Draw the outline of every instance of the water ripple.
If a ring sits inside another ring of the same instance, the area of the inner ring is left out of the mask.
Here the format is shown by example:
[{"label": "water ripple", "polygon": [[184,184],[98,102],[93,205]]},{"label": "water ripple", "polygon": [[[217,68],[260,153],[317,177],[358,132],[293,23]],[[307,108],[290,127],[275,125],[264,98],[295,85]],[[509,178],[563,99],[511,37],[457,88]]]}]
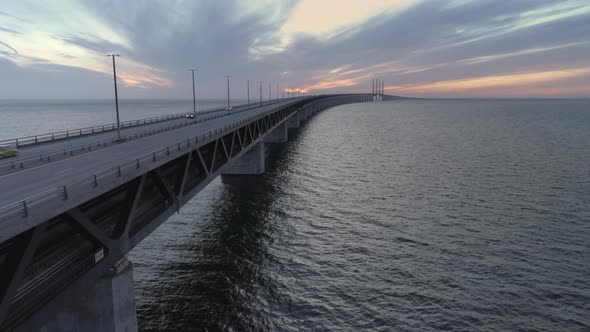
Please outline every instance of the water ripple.
[{"label": "water ripple", "polygon": [[130,254],[136,270],[138,310],[141,328],[145,331],[173,330],[284,331],[315,330],[356,331],[588,331],[590,327],[590,271],[588,267],[590,247],[590,170],[590,105],[588,101],[514,101],[404,101],[336,107],[313,118],[284,146],[273,147],[269,170],[264,176],[215,181]]}]

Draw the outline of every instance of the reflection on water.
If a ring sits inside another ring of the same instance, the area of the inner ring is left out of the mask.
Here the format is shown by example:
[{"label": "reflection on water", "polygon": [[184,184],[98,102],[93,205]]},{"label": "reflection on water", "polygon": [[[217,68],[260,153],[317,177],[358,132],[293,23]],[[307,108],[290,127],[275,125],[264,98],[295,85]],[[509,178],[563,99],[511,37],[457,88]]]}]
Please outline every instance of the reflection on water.
[{"label": "reflection on water", "polygon": [[[273,257],[269,244],[279,237],[283,236],[280,225],[273,221],[273,214],[281,214],[273,206],[280,190],[272,180],[273,172],[263,176],[240,176],[224,177],[222,181],[217,180],[203,194],[212,198],[211,204],[206,215],[207,221],[192,229],[193,234],[174,234],[172,239],[166,236],[158,240],[174,242],[172,249],[183,257],[175,257],[172,262],[157,259],[145,261],[141,257],[133,258],[136,265],[136,271],[144,269],[143,265],[149,265],[150,273],[157,271],[159,279],[167,281],[161,284],[156,279],[153,286],[137,295],[142,298],[138,310],[143,330],[225,329],[243,330],[264,328],[272,326],[265,311],[265,301],[260,293],[271,292],[271,299],[281,300],[271,277],[266,270]],[[192,223],[192,210],[187,209],[169,223]],[[280,147],[274,147],[273,160],[267,161],[267,166],[276,170],[277,158],[281,159],[285,151]],[[145,255],[143,250],[154,250],[154,255],[159,256],[159,250],[153,246],[166,244],[154,243],[150,237],[150,248],[142,248],[141,256]]]}]

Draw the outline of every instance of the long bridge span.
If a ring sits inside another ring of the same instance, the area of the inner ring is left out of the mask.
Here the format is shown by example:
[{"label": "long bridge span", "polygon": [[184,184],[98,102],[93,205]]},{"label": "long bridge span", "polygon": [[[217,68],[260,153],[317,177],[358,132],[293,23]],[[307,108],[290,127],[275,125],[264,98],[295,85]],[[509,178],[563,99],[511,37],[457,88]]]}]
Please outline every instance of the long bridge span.
[{"label": "long bridge span", "polygon": [[125,255],[214,179],[219,175],[256,175],[265,172],[265,145],[288,141],[288,129],[296,128],[319,111],[341,104],[393,99],[392,95],[340,94],[293,98],[264,103],[234,107],[231,112],[221,110],[197,115],[195,119],[173,118],[134,124],[122,129],[120,139],[113,128],[98,127],[59,135],[30,137],[20,141],[21,151],[18,157],[0,160],[0,330],[91,331],[125,331],[137,329],[131,264],[126,260]]}]

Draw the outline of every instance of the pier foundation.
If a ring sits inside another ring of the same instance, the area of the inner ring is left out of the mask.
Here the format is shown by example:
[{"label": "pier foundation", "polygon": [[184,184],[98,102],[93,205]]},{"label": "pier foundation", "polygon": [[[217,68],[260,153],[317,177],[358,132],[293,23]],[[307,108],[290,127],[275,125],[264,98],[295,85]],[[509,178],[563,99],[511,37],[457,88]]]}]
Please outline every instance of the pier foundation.
[{"label": "pier foundation", "polygon": [[287,126],[289,129],[294,128],[299,128],[301,120],[300,119],[300,114],[301,113],[297,112],[287,119]]},{"label": "pier foundation", "polygon": [[265,173],[265,147],[263,142],[260,142],[255,145],[241,157],[232,164],[222,171],[222,176],[231,175],[259,175]]},{"label": "pier foundation", "polygon": [[61,299],[56,308],[57,312],[36,317],[21,327],[18,331],[33,331],[46,332],[57,331],[80,332],[130,332],[138,330],[135,301],[135,295],[132,264],[124,257],[113,267],[109,269],[108,273],[97,281],[94,286],[77,293],[69,294]]},{"label": "pier foundation", "polygon": [[304,109],[300,110],[298,113],[300,117],[300,119],[303,123],[303,121],[307,121],[308,120],[308,116],[307,111],[304,107]]},{"label": "pier foundation", "polygon": [[274,129],[274,130],[264,137],[263,142],[266,143],[283,143],[288,141],[288,129],[287,122],[285,121]]}]

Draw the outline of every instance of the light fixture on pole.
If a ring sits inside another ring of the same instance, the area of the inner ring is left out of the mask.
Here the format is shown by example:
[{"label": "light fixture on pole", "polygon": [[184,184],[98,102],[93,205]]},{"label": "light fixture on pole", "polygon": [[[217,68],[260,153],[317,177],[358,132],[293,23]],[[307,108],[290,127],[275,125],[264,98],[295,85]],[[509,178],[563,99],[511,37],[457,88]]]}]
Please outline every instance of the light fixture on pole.
[{"label": "light fixture on pole", "polygon": [[260,104],[262,104],[262,81],[260,81]]},{"label": "light fixture on pole", "polygon": [[120,129],[120,119],[119,115],[118,98],[117,84],[116,73],[115,57],[119,57],[121,55],[115,54],[110,54],[106,56],[112,57],[114,81],[115,100],[116,112],[117,126],[118,140],[121,140]]},{"label": "light fixture on pole", "polygon": [[195,78],[195,71],[197,71],[197,69],[189,69],[192,73],[192,85],[193,103],[193,112],[195,120],[196,120],[196,97]]},{"label": "light fixture on pole", "polygon": [[226,75],[227,81],[227,109],[229,112],[230,108],[230,76],[228,75]]},{"label": "light fixture on pole", "polygon": [[247,80],[247,94],[248,106],[250,103],[250,91],[249,80]]}]

